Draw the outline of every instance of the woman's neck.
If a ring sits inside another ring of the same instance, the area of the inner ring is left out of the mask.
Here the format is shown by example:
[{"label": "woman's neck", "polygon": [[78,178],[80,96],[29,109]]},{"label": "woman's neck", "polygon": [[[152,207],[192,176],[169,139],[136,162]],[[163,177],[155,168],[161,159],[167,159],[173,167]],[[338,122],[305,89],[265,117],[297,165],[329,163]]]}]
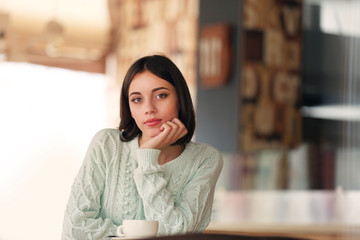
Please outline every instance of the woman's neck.
[{"label": "woman's neck", "polygon": [[161,152],[159,156],[159,160],[158,161],[160,165],[167,163],[181,155],[181,154],[184,150],[185,149],[185,145],[175,145],[173,146],[169,146],[163,149],[161,149]]}]

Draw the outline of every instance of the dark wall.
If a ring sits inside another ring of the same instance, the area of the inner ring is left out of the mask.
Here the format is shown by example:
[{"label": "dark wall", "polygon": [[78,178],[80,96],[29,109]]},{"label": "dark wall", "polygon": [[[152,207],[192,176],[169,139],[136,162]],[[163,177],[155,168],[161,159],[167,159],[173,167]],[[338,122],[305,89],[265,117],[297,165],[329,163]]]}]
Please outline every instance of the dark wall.
[{"label": "dark wall", "polygon": [[[360,38],[341,34],[333,34],[325,33],[319,28],[320,14],[320,6],[308,4],[305,9],[305,16],[312,16],[312,20],[311,24],[305,24],[304,34],[303,57],[303,79],[302,94],[303,106],[315,106],[360,104],[360,72],[357,65],[358,61],[358,48],[355,47],[360,45]],[[333,119],[324,119],[306,115],[303,119],[303,141],[318,144],[324,141],[333,143],[335,145],[341,145],[347,139],[356,135],[345,131],[351,126],[354,129],[360,129],[360,122],[355,122],[341,121]],[[355,136],[350,142],[357,144],[360,140],[360,136]]]},{"label": "dark wall", "polygon": [[353,40],[349,37],[324,33],[320,31],[312,30],[304,30],[304,65],[303,92],[303,105],[308,106],[314,106],[332,104],[342,104],[344,101],[344,96],[347,87],[346,84],[348,67],[349,43]]},{"label": "dark wall", "polygon": [[218,23],[229,23],[234,26],[233,39],[233,69],[230,76],[229,82],[226,86],[216,89],[207,89],[202,86],[198,75],[197,90],[197,118],[196,141],[207,143],[217,148],[221,151],[230,152],[236,152],[239,148],[239,130],[240,120],[239,116],[240,104],[239,88],[240,74],[240,39],[239,34],[241,14],[241,1],[235,0],[228,0],[224,1],[214,0],[200,0],[199,29],[204,25]]}]

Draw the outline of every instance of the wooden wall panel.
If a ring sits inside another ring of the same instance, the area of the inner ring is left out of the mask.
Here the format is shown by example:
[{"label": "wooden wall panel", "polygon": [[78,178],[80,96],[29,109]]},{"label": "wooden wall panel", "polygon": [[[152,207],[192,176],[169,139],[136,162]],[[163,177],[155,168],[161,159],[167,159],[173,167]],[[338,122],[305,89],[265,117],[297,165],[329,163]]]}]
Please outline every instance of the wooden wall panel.
[{"label": "wooden wall panel", "polygon": [[114,41],[112,46],[116,52],[118,64],[118,80],[122,81],[125,74],[129,66],[137,59],[143,56],[151,54],[163,54],[171,58],[180,69],[188,83],[193,95],[195,94],[196,70],[197,58],[196,60],[197,42],[198,8],[198,0],[175,0],[171,1],[163,0],[109,0],[109,5],[113,28],[112,32]]}]

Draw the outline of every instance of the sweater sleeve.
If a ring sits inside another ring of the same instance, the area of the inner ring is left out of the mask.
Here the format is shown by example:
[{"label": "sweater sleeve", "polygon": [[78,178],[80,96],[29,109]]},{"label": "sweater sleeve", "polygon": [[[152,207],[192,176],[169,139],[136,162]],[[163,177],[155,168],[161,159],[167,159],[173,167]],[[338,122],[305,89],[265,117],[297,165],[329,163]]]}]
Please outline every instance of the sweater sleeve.
[{"label": "sweater sleeve", "polygon": [[[159,220],[159,235],[164,235],[191,232],[201,232],[206,228],[210,221],[215,185],[222,168],[223,161],[220,152],[214,151],[202,157],[201,164],[196,165],[195,173],[186,182],[182,189],[182,192],[175,198],[167,189],[168,182],[164,177],[162,171],[162,166],[158,164],[158,157],[161,151],[154,149],[137,149],[138,167],[134,172],[134,178],[139,194],[143,201],[145,215],[146,219]],[[177,171],[183,171],[182,168]],[[194,159],[187,159],[191,161]]]},{"label": "sweater sleeve", "polygon": [[116,227],[109,218],[103,219],[99,216],[101,205],[101,197],[104,189],[105,179],[105,167],[106,152],[103,144],[105,132],[104,130],[96,134],[91,143],[86,154],[84,161],[76,178],[72,187],[64,218],[62,238],[63,240],[88,239],[102,239],[108,235],[114,235],[116,232]]}]

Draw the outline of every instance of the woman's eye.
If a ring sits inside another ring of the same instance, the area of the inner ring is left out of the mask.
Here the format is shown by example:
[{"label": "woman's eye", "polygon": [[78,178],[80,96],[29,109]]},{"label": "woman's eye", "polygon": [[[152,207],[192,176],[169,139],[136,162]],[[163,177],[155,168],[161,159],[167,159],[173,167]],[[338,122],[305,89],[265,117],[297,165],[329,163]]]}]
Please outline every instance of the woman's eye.
[{"label": "woman's eye", "polygon": [[132,101],[130,102],[137,103],[141,101],[141,98],[134,98],[130,100]]},{"label": "woman's eye", "polygon": [[168,95],[164,93],[162,93],[157,95],[156,94],[156,98],[162,99],[160,98],[166,98]]}]

